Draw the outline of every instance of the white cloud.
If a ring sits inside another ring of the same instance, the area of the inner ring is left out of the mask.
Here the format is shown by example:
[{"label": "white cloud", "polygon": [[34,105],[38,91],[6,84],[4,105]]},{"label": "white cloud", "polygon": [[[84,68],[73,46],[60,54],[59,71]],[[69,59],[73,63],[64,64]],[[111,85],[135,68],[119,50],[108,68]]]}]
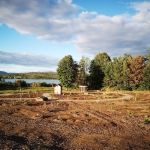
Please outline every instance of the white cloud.
[{"label": "white cloud", "polygon": [[[38,0],[34,1],[26,0],[27,1],[11,0],[0,0],[0,22],[4,23],[22,33],[27,34],[35,34],[38,38],[51,40],[55,42],[72,42],[78,49],[81,52],[94,55],[100,52],[107,52],[110,56],[123,55],[124,53],[137,54],[145,53],[144,52],[150,45],[149,41],[150,37],[150,2],[136,3],[131,3],[133,9],[137,11],[135,15],[123,14],[116,16],[111,17],[99,14],[95,12],[83,12],[77,16],[77,5],[73,4],[71,0],[48,0],[42,1]],[[33,63],[32,61],[27,63]]]},{"label": "white cloud", "polygon": [[150,45],[149,41],[150,37],[150,14],[148,10],[150,9],[150,3],[146,2],[148,3],[135,3],[134,2],[133,7],[137,9],[138,12],[133,16],[126,14],[110,17],[103,15],[99,15],[98,13],[95,17],[91,17],[90,13],[90,18],[86,17],[81,17],[79,16],[78,20],[79,28],[83,30],[80,32],[78,32],[77,36],[76,41],[73,42],[76,47],[77,47],[79,51],[93,54],[93,55],[99,52],[106,52],[113,57],[122,55],[126,53],[135,54],[144,54]]},{"label": "white cloud", "polygon": [[15,29],[21,33],[26,34],[34,34],[38,37],[40,38],[44,38],[56,41],[65,41],[71,38],[74,33],[72,26],[73,26],[71,22],[72,22],[71,17],[73,17],[75,14],[77,10],[75,5],[71,4],[71,0],[61,0],[57,1],[55,0],[51,0],[47,1],[47,0],[43,1],[39,0],[33,1],[28,0],[24,1],[12,0],[14,1],[8,0],[1,0],[0,3],[0,21]]},{"label": "white cloud", "polygon": [[18,65],[27,66],[31,67],[29,66],[37,67],[54,68],[54,67],[56,68],[59,61],[57,58],[52,58],[54,57],[44,55],[40,55],[28,53],[21,53],[23,54],[8,52],[0,51],[0,64],[7,64]]}]

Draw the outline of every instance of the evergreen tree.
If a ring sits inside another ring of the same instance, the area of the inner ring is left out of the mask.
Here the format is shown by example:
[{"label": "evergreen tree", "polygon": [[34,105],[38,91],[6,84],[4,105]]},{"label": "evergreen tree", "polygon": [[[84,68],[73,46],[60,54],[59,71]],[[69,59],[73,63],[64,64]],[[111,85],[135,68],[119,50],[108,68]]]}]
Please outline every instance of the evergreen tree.
[{"label": "evergreen tree", "polygon": [[143,85],[145,89],[149,90],[150,88],[150,64],[149,64],[144,68],[143,73],[143,84],[145,85]]},{"label": "evergreen tree", "polygon": [[71,55],[67,55],[69,56],[65,56],[62,60],[61,59],[58,65],[57,72],[58,78],[60,82],[62,85],[63,86],[67,88],[72,87],[72,86],[76,79],[77,72],[77,68],[76,64],[73,59]]},{"label": "evergreen tree", "polygon": [[110,87],[113,86],[113,65],[111,61],[107,64],[107,65],[105,69],[105,74],[104,81],[103,85],[106,86]]},{"label": "evergreen tree", "polygon": [[[108,71],[110,68],[110,64],[111,60],[107,53],[103,52],[104,53],[100,53],[95,56],[94,59],[95,64],[100,67],[100,69],[103,73],[104,85],[107,85],[108,83],[108,79],[109,81],[108,77],[108,73],[109,75]],[[109,64],[109,68],[108,66]]]},{"label": "evergreen tree", "polygon": [[77,78],[77,84],[80,85],[87,85],[87,80],[89,69],[90,63],[90,59],[86,57],[83,56],[79,63],[79,68]]},{"label": "evergreen tree", "polygon": [[100,53],[95,56],[94,60],[96,64],[100,67],[104,74],[105,74],[105,70],[107,65],[111,60],[107,53],[103,52],[104,53]]},{"label": "evergreen tree", "polygon": [[148,53],[145,57],[146,62],[146,66],[143,71],[143,85],[145,89],[149,90],[150,88],[150,48],[146,51],[148,51]]},{"label": "evergreen tree", "polygon": [[116,86],[122,83],[123,79],[122,78],[123,64],[123,60],[122,57],[117,57],[119,58],[116,57],[114,58],[113,59],[113,63],[112,61],[113,67],[113,85]]},{"label": "evergreen tree", "polygon": [[95,89],[100,89],[102,86],[104,75],[102,71],[98,65],[96,64],[94,60],[92,60],[90,65],[89,74],[89,84],[90,88]]}]

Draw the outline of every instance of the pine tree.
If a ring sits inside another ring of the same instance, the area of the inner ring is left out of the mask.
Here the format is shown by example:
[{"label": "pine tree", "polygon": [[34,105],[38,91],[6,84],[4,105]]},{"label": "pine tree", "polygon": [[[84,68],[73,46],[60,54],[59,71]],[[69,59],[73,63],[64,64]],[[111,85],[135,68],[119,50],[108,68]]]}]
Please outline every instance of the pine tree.
[{"label": "pine tree", "polygon": [[95,89],[100,89],[102,87],[104,75],[102,71],[98,65],[96,64],[94,60],[92,60],[90,65],[89,74],[89,82],[90,88]]}]

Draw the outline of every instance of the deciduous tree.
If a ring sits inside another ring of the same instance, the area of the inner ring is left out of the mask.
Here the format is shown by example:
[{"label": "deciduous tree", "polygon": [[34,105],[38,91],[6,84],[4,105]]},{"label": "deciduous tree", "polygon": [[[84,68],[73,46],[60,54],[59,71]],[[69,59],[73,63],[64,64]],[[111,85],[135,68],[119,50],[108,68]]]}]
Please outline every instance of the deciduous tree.
[{"label": "deciduous tree", "polygon": [[143,56],[139,55],[135,56],[137,57],[132,57],[129,62],[129,67],[130,71],[129,74],[130,82],[132,85],[133,86],[139,86],[142,80],[143,76],[143,71],[146,65],[145,60],[145,58]]}]

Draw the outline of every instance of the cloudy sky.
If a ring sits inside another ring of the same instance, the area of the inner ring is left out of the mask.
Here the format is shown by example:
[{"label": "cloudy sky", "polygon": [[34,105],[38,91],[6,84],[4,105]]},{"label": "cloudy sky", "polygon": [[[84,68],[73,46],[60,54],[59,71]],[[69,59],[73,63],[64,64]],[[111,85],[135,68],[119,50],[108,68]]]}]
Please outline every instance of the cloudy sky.
[{"label": "cloudy sky", "polygon": [[115,57],[122,56],[126,53],[133,55],[139,54],[143,55],[147,53],[147,50],[150,46],[150,0],[145,1],[141,0],[31,0],[0,0],[0,71],[13,72],[50,71],[56,71],[58,62],[66,55],[72,55],[73,59],[80,62],[81,57],[85,56],[93,59],[97,53],[106,52],[111,58]]}]

